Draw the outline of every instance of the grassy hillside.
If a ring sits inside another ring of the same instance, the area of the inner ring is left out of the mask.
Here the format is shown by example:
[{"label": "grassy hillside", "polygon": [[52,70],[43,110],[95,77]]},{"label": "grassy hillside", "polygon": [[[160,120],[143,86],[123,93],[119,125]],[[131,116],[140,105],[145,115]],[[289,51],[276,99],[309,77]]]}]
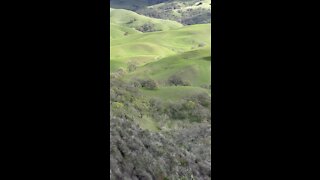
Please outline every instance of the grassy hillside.
[{"label": "grassy hillside", "polygon": [[120,38],[128,35],[137,34],[141,34],[141,32],[136,30],[132,28],[127,27],[118,25],[116,24],[110,24],[110,37],[111,39]]},{"label": "grassy hillside", "polygon": [[174,29],[180,27],[184,26],[183,25],[177,22],[173,21],[160,19],[152,18],[137,14],[135,12],[123,9],[110,9],[110,23],[113,24],[125,27],[130,28],[143,32],[163,31],[165,30]]},{"label": "grassy hillside", "polygon": [[[127,22],[133,17],[138,18],[137,22],[145,22],[146,19],[151,22],[157,22],[159,19],[148,18],[126,10],[115,10],[113,9],[109,12],[112,14],[111,19],[112,24],[111,28],[110,55],[111,73],[119,75],[126,83],[135,82],[141,83],[142,87],[138,87],[140,94],[145,98],[140,98],[137,102],[144,104],[148,99],[156,98],[179,102],[199,94],[206,94],[210,96],[211,74],[211,24],[203,24],[171,28],[173,29],[164,28],[160,31],[154,32],[138,32],[133,25]],[[155,130],[162,127],[158,122],[155,122],[154,118],[148,115],[141,118],[134,118],[141,127],[151,130]],[[156,89],[145,88],[143,84],[145,81],[156,82]],[[169,25],[161,23],[162,27]],[[176,127],[171,123],[170,127]],[[141,99],[144,99],[142,103]]]},{"label": "grassy hillside", "polygon": [[210,49],[206,48],[204,49],[200,49],[186,52],[181,54],[175,55],[156,61],[152,63],[149,63],[139,68],[134,72],[129,74],[129,76],[134,77],[142,77],[153,79],[157,81],[161,86],[166,86],[168,79],[174,75],[180,78],[184,81],[189,83],[192,86],[210,85],[211,81],[210,76],[208,76],[211,72],[211,56]]},{"label": "grassy hillside", "polygon": [[[208,23],[203,25],[198,25],[188,26],[172,30],[158,32],[138,34],[131,35],[123,38],[117,39],[113,39],[110,43],[111,47],[111,51],[110,58],[112,62],[122,63],[124,69],[126,63],[133,62],[139,66],[145,65],[147,63],[157,61],[163,58],[179,54],[190,51],[190,54],[186,53],[181,56],[193,56],[192,53],[197,53],[196,49],[203,48],[210,48],[211,40],[210,35],[211,27]],[[175,57],[179,59],[181,57]]]}]

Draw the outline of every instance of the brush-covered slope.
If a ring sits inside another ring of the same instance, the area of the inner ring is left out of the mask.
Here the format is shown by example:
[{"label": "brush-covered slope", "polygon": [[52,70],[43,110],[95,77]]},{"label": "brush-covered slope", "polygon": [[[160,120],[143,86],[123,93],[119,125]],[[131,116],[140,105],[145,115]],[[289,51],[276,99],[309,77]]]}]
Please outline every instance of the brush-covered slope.
[{"label": "brush-covered slope", "polygon": [[[207,23],[211,22],[211,0],[172,0],[170,1],[169,1],[154,5],[139,9],[139,10],[136,11],[147,16],[164,19],[168,19],[176,21],[186,25],[197,24]],[[165,13],[160,13],[160,12],[164,12]]]},{"label": "brush-covered slope", "polygon": [[136,1],[114,0],[110,1],[112,7],[116,8],[120,8],[132,10],[141,14],[151,17],[163,19],[167,19],[179,22],[187,25],[196,24],[211,23],[211,0],[140,0]]},{"label": "brush-covered slope", "polygon": [[211,127],[208,125],[199,125],[195,126],[191,129],[177,131],[173,133],[151,133],[141,129],[134,123],[128,120],[111,118],[110,121],[110,180],[127,179],[132,179],[134,180],[143,179],[147,180],[158,179],[162,180],[167,179],[173,180],[178,179],[194,179],[211,180]]},{"label": "brush-covered slope", "polygon": [[125,27],[130,28],[143,32],[164,31],[164,30],[175,29],[183,26],[183,25],[177,22],[169,20],[167,20],[152,18],[137,14],[135,12],[123,9],[112,9],[111,7],[110,12],[110,23],[113,24],[119,25]]}]

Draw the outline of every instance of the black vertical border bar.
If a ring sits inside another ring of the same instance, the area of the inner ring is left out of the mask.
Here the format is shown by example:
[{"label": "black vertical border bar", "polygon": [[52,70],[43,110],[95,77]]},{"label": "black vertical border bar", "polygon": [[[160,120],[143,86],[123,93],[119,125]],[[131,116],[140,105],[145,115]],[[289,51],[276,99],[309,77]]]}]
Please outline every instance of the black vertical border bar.
[{"label": "black vertical border bar", "polygon": [[212,19],[211,23],[212,27],[211,31],[212,43],[212,73],[211,71],[212,79],[212,125],[213,129],[212,134],[212,175],[213,179],[223,179],[223,161],[222,157],[223,151],[223,134],[224,131],[223,126],[223,113],[225,108],[224,101],[224,94],[225,90],[223,84],[225,83],[223,82],[225,71],[225,65],[224,56],[225,46],[224,27],[225,27],[223,14],[225,9],[224,2],[223,0],[213,0],[211,5],[212,13]]},{"label": "black vertical border bar", "polygon": [[104,178],[110,178],[109,174],[110,158],[110,152],[108,155],[109,150],[107,150],[110,145],[110,127],[109,120],[110,114],[109,110],[110,88],[110,72],[109,53],[110,49],[109,45],[110,23],[109,24],[110,19],[109,15],[110,3],[106,0],[96,0],[96,29],[97,31],[95,36],[96,42],[96,50],[97,55],[96,57],[97,71],[96,75],[97,85],[98,94],[97,101],[98,106],[97,113],[99,119],[97,126],[102,126],[97,128],[103,131],[100,135],[102,138],[101,144],[98,147],[102,149],[98,151],[102,153],[101,161],[99,163],[102,168],[98,171],[103,172]]},{"label": "black vertical border bar", "polygon": [[212,126],[213,130],[211,136],[211,141],[212,148],[211,146],[212,160],[212,165],[211,169],[213,178],[214,180],[216,177],[216,158],[215,154],[217,142],[216,141],[216,131],[217,131],[216,127],[218,115],[217,112],[217,104],[216,102],[217,98],[216,94],[218,89],[216,79],[217,81],[217,62],[216,64],[217,58],[217,45],[216,41],[217,35],[217,27],[216,29],[217,22],[216,1],[212,1],[211,4],[211,53],[212,57],[211,62],[211,69],[212,69],[211,73],[212,95],[211,93],[212,99],[212,108],[211,113],[213,113],[212,116]]}]

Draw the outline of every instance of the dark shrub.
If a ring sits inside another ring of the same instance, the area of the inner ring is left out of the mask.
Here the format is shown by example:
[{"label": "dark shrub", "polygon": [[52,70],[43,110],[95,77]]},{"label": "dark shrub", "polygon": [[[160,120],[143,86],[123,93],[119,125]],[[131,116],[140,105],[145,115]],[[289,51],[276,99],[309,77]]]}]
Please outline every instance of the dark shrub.
[{"label": "dark shrub", "polygon": [[169,85],[180,86],[189,86],[192,85],[188,82],[183,80],[180,76],[175,75],[171,75],[173,76],[169,77],[168,82]]},{"label": "dark shrub", "polygon": [[148,80],[141,80],[140,83],[142,87],[150,90],[154,90],[158,88],[158,85],[156,81],[151,79],[146,79]]}]

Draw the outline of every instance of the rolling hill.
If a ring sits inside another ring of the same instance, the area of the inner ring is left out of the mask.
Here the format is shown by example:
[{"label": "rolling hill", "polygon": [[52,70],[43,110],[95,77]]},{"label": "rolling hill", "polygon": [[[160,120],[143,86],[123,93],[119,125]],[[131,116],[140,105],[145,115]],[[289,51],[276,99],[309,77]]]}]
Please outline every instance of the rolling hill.
[{"label": "rolling hill", "polygon": [[110,24],[110,38],[113,39],[120,38],[128,35],[135,34],[140,34],[141,32],[137,30],[123,26],[122,26],[115,24]]},{"label": "rolling hill", "polygon": [[[211,85],[211,24],[201,24],[185,26],[178,26],[170,28],[164,28],[160,31],[154,32],[138,32],[133,25],[127,23],[132,17],[136,17],[138,22],[145,22],[146,18],[150,22],[157,24],[160,19],[151,18],[136,14],[126,10],[119,10],[113,9],[110,11],[112,24],[110,37],[112,37],[110,43],[110,72],[113,73],[121,72],[121,78],[127,82],[133,82],[138,79],[143,80],[153,80],[157,85],[157,90],[151,90],[144,88],[140,88],[140,92],[146,97],[150,98],[155,97],[165,99],[171,99],[180,100],[197,94],[204,93],[210,96],[211,92],[209,88]],[[160,27],[168,27],[167,21],[163,21]],[[177,81],[181,84],[172,84],[172,81]],[[146,121],[141,122],[146,123]]]},{"label": "rolling hill", "polygon": [[211,28],[210,24],[205,24],[201,25],[196,25],[188,26],[171,30],[149,33],[135,34],[121,38],[117,39],[113,39],[110,43],[111,48],[110,61],[116,61],[119,63],[126,63],[133,62],[140,66],[150,62],[153,62],[160,59],[190,51],[190,54],[186,53],[182,56],[192,56],[192,54],[197,52],[196,49],[210,48],[211,41],[210,34]]},{"label": "rolling hill", "polygon": [[135,12],[123,9],[110,9],[110,23],[113,25],[117,25],[125,27],[134,29],[138,31],[145,32],[161,31],[173,29],[180,27],[184,26],[183,25],[177,22],[169,20],[167,20],[152,18],[137,14]]}]

